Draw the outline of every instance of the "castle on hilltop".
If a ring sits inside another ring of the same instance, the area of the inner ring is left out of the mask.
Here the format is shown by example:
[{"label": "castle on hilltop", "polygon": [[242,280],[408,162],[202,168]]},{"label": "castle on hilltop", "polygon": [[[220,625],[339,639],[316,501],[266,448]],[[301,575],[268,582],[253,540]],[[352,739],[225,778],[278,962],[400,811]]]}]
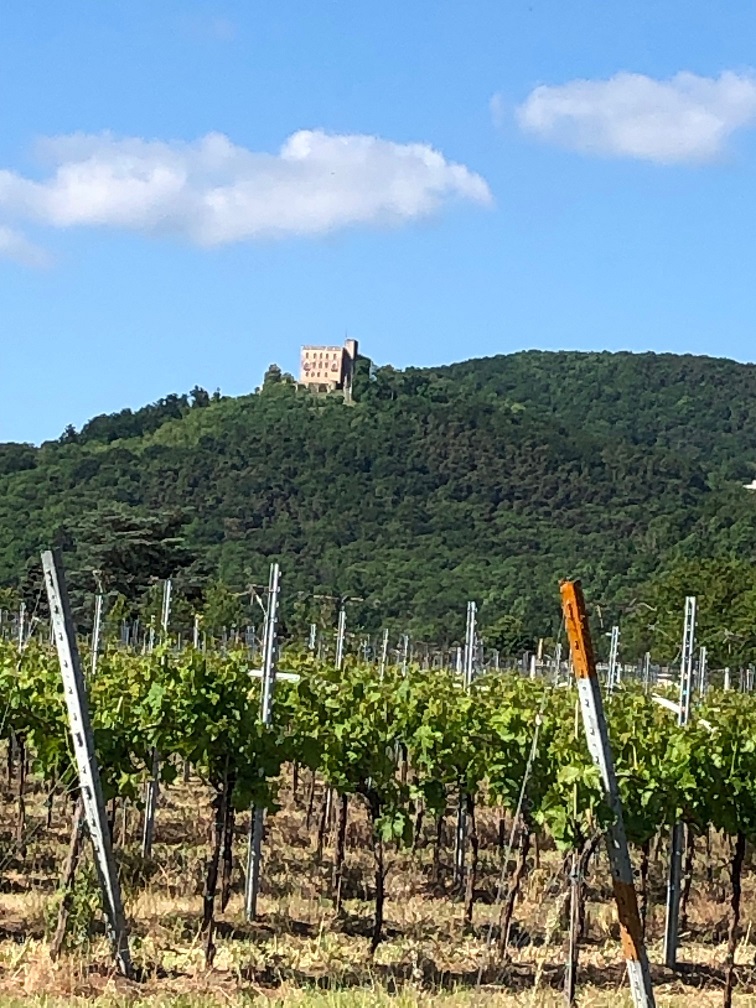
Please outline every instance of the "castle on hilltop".
[{"label": "castle on hilltop", "polygon": [[325,393],[342,390],[346,400],[351,399],[353,377],[358,353],[358,342],[353,339],[347,339],[343,346],[322,346],[306,345],[301,348],[299,383],[314,392]]}]

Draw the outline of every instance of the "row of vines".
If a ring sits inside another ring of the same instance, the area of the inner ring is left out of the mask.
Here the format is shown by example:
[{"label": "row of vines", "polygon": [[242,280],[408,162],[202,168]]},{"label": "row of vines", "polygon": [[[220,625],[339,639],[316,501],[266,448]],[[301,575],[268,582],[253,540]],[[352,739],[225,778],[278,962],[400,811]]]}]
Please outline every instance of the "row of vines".
[{"label": "row of vines", "polygon": [[[497,934],[504,952],[528,852],[535,837],[548,835],[563,853],[576,852],[585,862],[596,848],[608,815],[597,772],[575,727],[575,691],[507,672],[479,676],[466,691],[453,671],[388,666],[381,677],[374,666],[350,661],[340,670],[300,653],[283,654],[279,669],[300,674],[298,681],[278,680],[271,724],[260,724],[260,682],[251,677],[247,650],[214,653],[161,647],[141,656],[116,649],[104,651],[87,685],[106,801],[139,803],[158,752],[161,781],[168,784],[188,766],[212,789],[214,825],[205,871],[202,924],[207,960],[213,962],[216,903],[228,900],[235,815],[255,804],[275,813],[283,766],[310,769],[334,795],[338,826],[333,878],[333,899],[340,901],[348,802],[361,802],[370,818],[374,865],[373,949],[380,943],[383,926],[386,844],[416,844],[421,828],[460,805],[465,809],[467,859],[462,894],[465,922],[474,920],[479,850],[476,816],[488,805],[517,822],[512,864],[504,881]],[[607,713],[628,834],[643,869],[652,839],[682,816],[692,836],[716,830],[734,839],[731,872],[737,896],[746,840],[756,840],[756,697],[711,690],[697,708],[689,726],[680,728],[671,713],[638,687],[628,683],[607,698]],[[76,784],[57,657],[49,647],[32,641],[24,650],[0,641],[0,739],[49,795],[69,793],[74,816]],[[24,772],[18,774],[18,844],[24,840]]]}]

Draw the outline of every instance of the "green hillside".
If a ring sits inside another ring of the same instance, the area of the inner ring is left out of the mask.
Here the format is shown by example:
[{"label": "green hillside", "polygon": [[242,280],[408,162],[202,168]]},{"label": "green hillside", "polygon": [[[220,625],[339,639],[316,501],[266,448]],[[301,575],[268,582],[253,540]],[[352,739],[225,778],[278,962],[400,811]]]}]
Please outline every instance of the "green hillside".
[{"label": "green hillside", "polygon": [[739,363],[726,359],[674,354],[589,353],[528,351],[523,353],[473,360],[433,370],[440,377],[450,377],[472,390],[491,393],[553,417],[563,424],[586,426],[598,437],[621,437],[641,446],[670,448],[697,459],[706,470],[718,469],[735,478],[756,475],[756,365]]},{"label": "green hillside", "polygon": [[[187,591],[200,592],[209,578],[218,576],[235,590],[264,579],[270,559],[281,560],[290,615],[307,592],[363,596],[359,618],[367,627],[388,623],[437,640],[459,634],[467,598],[480,601],[484,624],[509,613],[531,634],[554,630],[558,577],[579,574],[610,610],[674,556],[756,555],[756,498],[741,487],[753,477],[756,458],[756,366],[694,356],[526,352],[424,370],[372,369],[362,360],[354,404],[308,395],[273,370],[260,391],[241,398],[210,398],[201,388],[136,411],[104,416],[43,446],[0,445],[0,585],[33,587],[39,546],[56,541],[67,549],[71,568],[86,584],[87,570],[107,556],[113,528],[130,529],[134,541],[159,525],[171,548],[154,547],[154,575],[163,576],[179,562]],[[129,566],[129,548],[122,549],[119,562]],[[130,573],[137,590],[141,573]]]}]

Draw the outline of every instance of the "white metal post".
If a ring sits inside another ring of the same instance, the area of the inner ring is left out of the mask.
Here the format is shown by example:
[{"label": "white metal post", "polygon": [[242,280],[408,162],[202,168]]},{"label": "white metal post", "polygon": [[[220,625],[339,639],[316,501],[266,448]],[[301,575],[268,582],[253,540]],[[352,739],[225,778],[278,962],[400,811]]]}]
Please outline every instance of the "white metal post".
[{"label": "white metal post", "polygon": [[342,604],[338,614],[337,637],[336,644],[335,665],[337,669],[341,669],[343,665],[346,628],[346,606]]},{"label": "white metal post", "polygon": [[[684,839],[684,824],[678,819],[672,827],[668,876],[664,948],[665,965],[670,968],[676,967],[679,930],[679,917]],[[693,681],[694,653],[696,625],[696,597],[686,596],[685,607],[680,674],[678,724],[683,727],[689,722]]]},{"label": "white metal post", "polygon": [[84,680],[60,557],[50,550],[42,553],[42,564],[63,684],[72,741],[87,826],[93,848],[95,864],[102,895],[108,934],[118,968],[125,977],[134,977],[127,929],[106,815]]},{"label": "white metal post", "polygon": [[632,866],[624,826],[623,811],[615,774],[612,754],[582,590],[580,582],[564,581],[561,586],[562,605],[570,646],[572,662],[576,677],[585,734],[591,756],[600,773],[606,800],[614,815],[614,821],[607,834],[607,847],[619,920],[621,939],[631,994],[635,1008],[654,1008],[655,1002],[647,955],[642,936],[642,930],[633,878]]},{"label": "white metal post", "polygon": [[612,693],[618,682],[617,668],[620,630],[616,624],[611,631],[610,650],[608,668],[606,687],[608,693]]},{"label": "white metal post", "polygon": [[147,783],[146,790],[142,836],[141,855],[143,859],[151,859],[154,837],[156,813],[159,796],[159,785],[158,780],[160,772],[160,758],[157,749],[153,749],[151,756],[150,778]]},{"label": "white metal post", "polygon": [[[462,786],[460,786],[455,845],[455,881],[462,886],[465,874],[467,818],[466,813],[466,795]],[[475,601],[469,601],[467,606],[466,629],[462,671],[464,689],[469,689],[472,683],[474,674],[474,661],[477,609]]]},{"label": "white metal post", "polygon": [[466,629],[464,650],[463,673],[463,679],[465,687],[469,687],[473,680],[475,668],[475,657],[477,610],[476,603],[470,600],[467,604]]},{"label": "white metal post", "polygon": [[100,644],[101,626],[103,603],[103,597],[102,592],[98,591],[95,600],[95,604],[91,650],[91,674],[93,678],[96,673]]},{"label": "white metal post", "polygon": [[708,661],[708,655],[706,646],[702,646],[699,651],[698,678],[698,693],[702,696],[706,693],[707,687]]},{"label": "white metal post", "polygon": [[17,641],[19,650],[24,647],[25,639],[25,625],[26,605],[24,601],[21,601],[19,608],[18,619],[18,637]]},{"label": "white metal post", "polygon": [[644,656],[642,669],[643,667],[642,676],[644,688],[647,692],[650,688],[651,682],[651,656],[650,652],[646,652]]},{"label": "white metal post", "polygon": [[161,628],[163,639],[167,637],[170,619],[172,590],[172,580],[169,578],[164,581],[163,590],[161,612]]},{"label": "white metal post", "polygon": [[383,633],[380,666],[380,679],[383,680],[387,663],[389,639],[389,633],[388,629],[384,629]]},{"label": "white metal post", "polygon": [[[278,563],[273,563],[270,569],[267,604],[263,634],[263,656],[260,717],[262,724],[267,725],[271,722],[276,675],[277,628],[280,587],[280,569]],[[250,825],[245,894],[245,914],[248,921],[254,920],[256,916],[261,868],[264,821],[264,808],[253,806],[250,811]]]},{"label": "white metal post", "polygon": [[[151,857],[154,838],[156,814],[159,796],[160,754],[154,749],[152,755],[151,777],[147,784],[142,841],[142,857],[146,859]],[[161,629],[161,638],[164,642],[167,638],[171,612],[172,582],[170,577],[163,582],[160,623]],[[154,647],[154,619],[151,624],[149,649],[150,653]]]}]

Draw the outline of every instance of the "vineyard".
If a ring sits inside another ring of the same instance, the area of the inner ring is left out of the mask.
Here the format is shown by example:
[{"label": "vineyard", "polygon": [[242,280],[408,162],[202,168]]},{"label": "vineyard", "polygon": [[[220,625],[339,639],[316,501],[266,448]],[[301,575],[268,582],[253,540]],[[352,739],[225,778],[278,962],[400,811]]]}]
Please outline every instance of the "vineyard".
[{"label": "vineyard", "polygon": [[[134,940],[132,950],[138,979],[214,973],[264,985],[298,982],[342,985],[379,977],[398,983],[514,989],[561,986],[569,892],[576,892],[577,943],[593,982],[612,988],[621,982],[620,953],[614,942],[609,871],[601,840],[612,818],[577,718],[576,691],[559,670],[526,676],[521,669],[482,669],[468,681],[455,667],[425,667],[402,656],[340,654],[335,660],[292,641],[276,656],[275,699],[262,719],[259,656],[238,636],[212,646],[180,644],[168,635],[138,649],[114,637],[103,642],[95,662],[81,641],[96,751],[115,853]],[[756,696],[712,686],[697,696],[689,723],[682,726],[667,707],[676,695],[648,678],[617,683],[604,700],[647,943],[663,983],[727,990],[728,964],[740,963],[730,978],[750,990],[751,849],[756,837]],[[84,976],[112,971],[98,921],[97,891],[84,842],[80,799],[58,657],[44,632],[0,642],[0,723],[7,756],[1,859],[5,914],[36,900],[4,933],[16,942],[40,944],[56,962],[77,961]],[[668,838],[677,820],[684,824],[684,871],[681,905],[682,963],[676,975],[659,966]],[[259,906],[248,904],[253,809],[266,810]],[[323,929],[350,942],[347,953],[323,954]],[[153,836],[145,828],[150,788],[156,804]],[[144,915],[145,904],[158,895],[170,910]],[[10,960],[2,959],[0,977],[10,983]]]}]

